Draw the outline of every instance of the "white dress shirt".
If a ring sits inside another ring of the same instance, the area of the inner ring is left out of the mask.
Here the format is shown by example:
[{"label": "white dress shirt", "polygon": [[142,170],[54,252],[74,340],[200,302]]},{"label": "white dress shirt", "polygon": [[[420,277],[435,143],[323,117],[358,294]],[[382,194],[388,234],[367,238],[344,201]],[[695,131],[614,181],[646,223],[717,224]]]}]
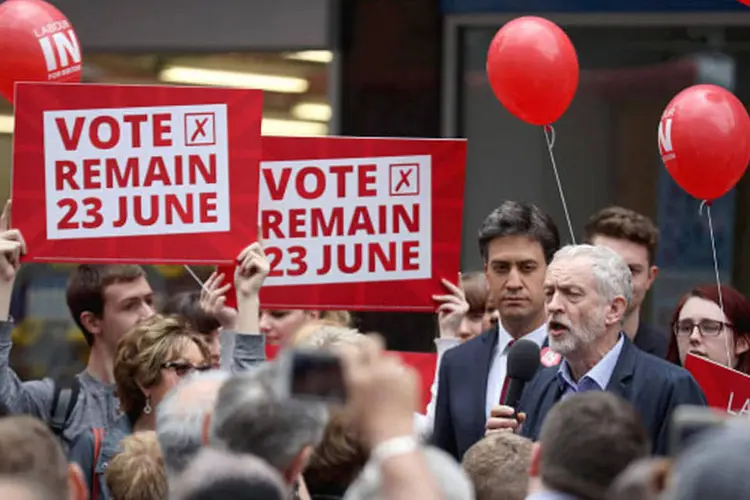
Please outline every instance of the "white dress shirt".
[{"label": "white dress shirt", "polygon": [[[490,366],[486,391],[486,417],[489,418],[492,407],[499,404],[501,394],[507,371],[507,357],[509,349],[509,345],[513,338],[503,327],[501,320],[498,323],[498,340],[495,347],[495,351]],[[547,325],[545,322],[541,327],[520,338],[532,341],[541,347],[547,336]]]}]

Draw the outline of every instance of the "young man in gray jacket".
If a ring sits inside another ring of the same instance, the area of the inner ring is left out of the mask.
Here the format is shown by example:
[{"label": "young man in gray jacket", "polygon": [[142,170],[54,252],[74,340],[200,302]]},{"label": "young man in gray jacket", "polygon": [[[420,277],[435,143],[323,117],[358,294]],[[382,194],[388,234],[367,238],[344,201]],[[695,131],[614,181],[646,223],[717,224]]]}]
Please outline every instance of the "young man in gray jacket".
[{"label": "young man in gray jacket", "polygon": [[[61,436],[66,447],[82,432],[95,428],[110,428],[118,416],[118,404],[113,383],[113,366],[117,343],[123,335],[139,321],[154,314],[153,293],[142,267],[134,265],[81,265],[71,274],[66,291],[67,303],[73,318],[82,331],[91,349],[86,369],[76,376],[75,389],[61,392],[54,381],[48,378],[22,382],[9,365],[13,324],[9,314],[13,286],[19,267],[19,258],[26,250],[22,235],[18,230],[8,230],[0,220],[0,334],[0,405],[7,407],[10,414],[30,414],[50,424]],[[238,312],[237,329],[241,332],[258,332],[259,301],[258,292],[267,271],[254,275],[252,286],[237,287]],[[234,369],[241,370],[262,362],[265,358],[264,338],[258,334],[237,335],[234,351]],[[240,260],[250,251],[262,253],[262,248],[256,243],[241,252]],[[253,293],[241,293],[241,288]]]}]

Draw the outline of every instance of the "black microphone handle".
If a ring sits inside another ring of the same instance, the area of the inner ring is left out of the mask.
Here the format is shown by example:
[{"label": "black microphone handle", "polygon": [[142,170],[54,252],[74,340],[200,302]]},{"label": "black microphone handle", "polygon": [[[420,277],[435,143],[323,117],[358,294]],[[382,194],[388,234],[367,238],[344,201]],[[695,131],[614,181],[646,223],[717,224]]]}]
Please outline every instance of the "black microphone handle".
[{"label": "black microphone handle", "polygon": [[503,405],[512,407],[517,410],[517,406],[520,401],[526,381],[521,379],[509,378],[509,381],[506,392],[505,397],[502,403]]}]

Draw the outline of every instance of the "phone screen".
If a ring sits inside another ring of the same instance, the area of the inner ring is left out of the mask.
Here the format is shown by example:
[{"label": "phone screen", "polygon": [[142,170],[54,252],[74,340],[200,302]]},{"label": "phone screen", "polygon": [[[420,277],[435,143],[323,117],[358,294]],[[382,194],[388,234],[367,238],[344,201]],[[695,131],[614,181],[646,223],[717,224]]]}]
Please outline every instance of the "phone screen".
[{"label": "phone screen", "polygon": [[291,396],[300,399],[345,403],[346,399],[346,389],[340,359],[334,354],[323,352],[304,352],[296,351],[293,355],[291,373]]}]

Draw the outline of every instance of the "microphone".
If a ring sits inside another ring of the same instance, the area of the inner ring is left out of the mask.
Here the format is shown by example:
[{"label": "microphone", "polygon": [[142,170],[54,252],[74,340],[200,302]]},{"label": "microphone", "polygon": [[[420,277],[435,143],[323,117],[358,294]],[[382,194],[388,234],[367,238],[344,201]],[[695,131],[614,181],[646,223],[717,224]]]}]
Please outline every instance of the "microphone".
[{"label": "microphone", "polygon": [[513,343],[508,353],[506,374],[507,384],[507,390],[504,398],[502,404],[516,409],[521,397],[525,384],[533,378],[539,369],[540,363],[540,349],[538,345],[530,340],[521,339]]}]

